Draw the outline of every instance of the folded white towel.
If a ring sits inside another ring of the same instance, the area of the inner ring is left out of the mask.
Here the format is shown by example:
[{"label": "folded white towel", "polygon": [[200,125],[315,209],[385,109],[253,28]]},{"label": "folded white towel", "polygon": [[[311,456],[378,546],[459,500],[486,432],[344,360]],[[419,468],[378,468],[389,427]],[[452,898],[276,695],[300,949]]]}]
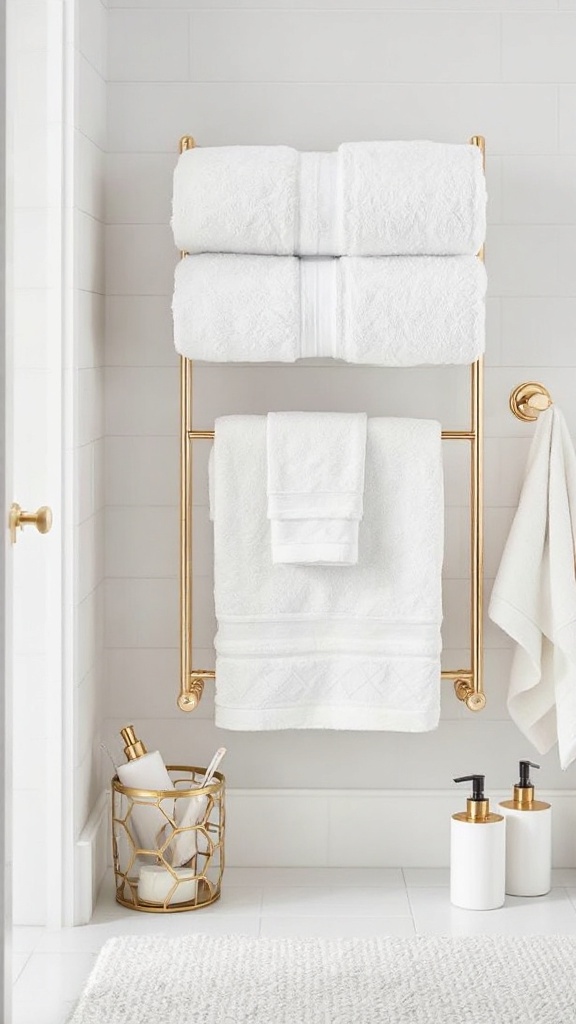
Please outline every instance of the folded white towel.
[{"label": "folded white towel", "polygon": [[216,726],[232,729],[334,728],[378,730],[425,731],[438,725],[440,692],[441,569],[443,544],[443,496],[440,424],[430,421],[378,419],[368,421],[362,537],[356,566],[330,568],[271,564],[267,492],[266,417],[234,416],[217,420],[211,464],[211,505],[214,528],[215,599],[218,628],[216,639]]},{"label": "folded white towel", "polygon": [[271,525],[272,563],[319,564],[356,564],[358,556],[358,525],[363,513],[367,414],[332,413],[272,412],[267,416],[267,510]]},{"label": "folded white towel", "polygon": [[480,150],[472,145],[453,145],[426,141],[346,143],[335,153],[300,153],[286,146],[195,148],[182,153],[175,171],[172,226],[177,247],[190,253],[211,252],[280,255],[396,255],[419,254],[441,255],[476,254],[485,237],[486,190]]},{"label": "folded white towel", "polygon": [[300,358],[328,356],[359,364],[406,366],[422,364],[471,364],[484,350],[486,272],[483,263],[474,256],[353,258],[330,259],[209,254],[187,257],[176,266],[173,305],[175,346],[187,358],[214,362],[257,361],[293,362]]},{"label": "folded white towel", "polygon": [[541,753],[545,753],[558,741],[561,766],[566,769],[576,758],[576,586],[575,563],[576,537],[576,455],[564,418],[553,406],[539,416],[518,507],[493,589],[489,610],[490,616],[515,642],[507,707],[513,720]]}]

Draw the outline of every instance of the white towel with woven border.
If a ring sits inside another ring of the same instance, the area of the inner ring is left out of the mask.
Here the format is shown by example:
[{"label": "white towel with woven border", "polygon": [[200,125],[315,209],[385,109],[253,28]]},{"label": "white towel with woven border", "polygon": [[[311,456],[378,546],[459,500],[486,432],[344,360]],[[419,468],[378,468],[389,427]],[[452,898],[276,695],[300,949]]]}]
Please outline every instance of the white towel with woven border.
[{"label": "white towel with woven border", "polygon": [[357,563],[359,526],[363,513],[364,484],[367,418],[365,413],[299,412],[271,412],[267,418],[267,481],[268,517],[271,522],[272,563],[351,565]]},{"label": "white towel with woven border", "polygon": [[490,616],[515,642],[508,697],[508,707],[511,717],[540,753],[546,753],[558,741],[561,767],[566,768],[576,759],[576,455],[564,418],[554,405],[540,415],[533,440],[519,503],[495,582],[489,608]]},{"label": "white towel with woven border", "polygon": [[218,625],[216,639],[216,726],[237,730],[317,728],[422,732],[437,727],[440,707],[441,585],[444,510],[440,424],[433,421],[405,419],[374,419],[368,420],[363,517],[357,565],[331,567],[272,564],[267,499],[266,416],[234,416],[217,419],[211,463],[211,514],[214,521],[215,608]]},{"label": "white towel with woven border", "polygon": [[185,151],[179,159],[174,175],[172,227],[177,248],[192,253],[227,253],[273,255],[474,255],[484,242],[486,223],[486,186],[480,149],[468,144],[448,144],[417,140],[343,143],[337,153],[300,153],[287,146],[256,146],[198,147]]},{"label": "white towel with woven border", "polygon": [[300,358],[331,357],[358,364],[393,366],[468,364],[478,359],[484,350],[486,273],[483,263],[474,256],[435,257],[313,258],[205,254],[184,258],[176,267],[173,303],[175,347],[180,354],[192,359],[214,362],[294,362]]}]

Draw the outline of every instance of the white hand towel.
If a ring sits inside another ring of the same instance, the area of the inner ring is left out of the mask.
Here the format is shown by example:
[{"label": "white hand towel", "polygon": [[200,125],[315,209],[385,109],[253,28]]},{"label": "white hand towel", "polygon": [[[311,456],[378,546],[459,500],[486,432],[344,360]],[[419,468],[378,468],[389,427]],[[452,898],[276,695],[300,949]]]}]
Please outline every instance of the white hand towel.
[{"label": "white hand towel", "polygon": [[469,364],[480,357],[484,348],[486,272],[483,263],[474,256],[299,259],[292,257],[243,256],[210,254],[187,257],[176,266],[173,308],[176,351],[188,358],[213,362],[294,361],[300,358],[331,356],[351,363],[387,366],[409,366],[423,364]]},{"label": "white hand towel", "polygon": [[553,407],[539,415],[518,507],[494,586],[489,609],[490,617],[516,642],[508,698],[508,707],[511,717],[540,753],[545,753],[558,741],[561,766],[566,769],[576,757],[576,582],[575,567],[576,523],[576,456],[565,421],[557,409]]},{"label": "white hand towel", "polygon": [[236,416],[217,419],[211,469],[216,616],[216,726],[246,730],[310,728],[423,731],[437,727],[440,695],[441,570],[443,545],[443,495],[440,424],[431,421],[380,419],[368,420],[362,537],[357,566],[333,567],[272,565],[266,487],[267,472],[266,417]]},{"label": "white hand towel", "polygon": [[443,255],[476,254],[485,237],[486,186],[479,147],[418,141],[344,143],[336,153],[300,153],[286,146],[195,148],[182,153],[175,169],[172,226],[177,247],[190,253],[211,252],[275,255]]},{"label": "white hand towel", "polygon": [[364,482],[367,414],[286,412],[267,414],[267,477],[268,517],[271,521],[272,562],[279,563],[344,565],[355,564],[358,558],[358,526],[363,514]]}]

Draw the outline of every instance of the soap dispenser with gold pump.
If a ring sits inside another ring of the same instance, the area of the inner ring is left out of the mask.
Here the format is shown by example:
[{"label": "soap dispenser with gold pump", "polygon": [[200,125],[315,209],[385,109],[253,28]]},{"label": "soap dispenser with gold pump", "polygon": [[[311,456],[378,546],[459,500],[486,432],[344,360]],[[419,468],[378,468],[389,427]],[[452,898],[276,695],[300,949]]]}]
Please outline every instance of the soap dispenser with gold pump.
[{"label": "soap dispenser with gold pump", "polygon": [[[143,742],[137,737],[133,725],[128,725],[121,730],[121,735],[125,744],[124,751],[128,761],[117,767],[117,774],[123,786],[135,789],[149,791],[160,791],[174,790],[174,785],[159,751],[148,752]],[[135,801],[130,813],[140,846],[144,850],[155,851],[162,841],[162,836],[168,821],[166,815],[156,804],[156,798],[153,792],[149,796],[150,804],[142,795]]]},{"label": "soap dispenser with gold pump", "polygon": [[530,761],[519,761],[519,781],[514,787],[512,800],[502,802],[499,806],[506,818],[507,837],[506,842],[506,894],[517,896],[539,896],[548,893],[551,887],[552,813],[550,804],[535,799],[535,790],[530,778],[530,768],[540,768]]},{"label": "soap dispenser with gold pump", "polygon": [[451,826],[450,896],[453,905],[470,910],[495,910],[504,904],[505,892],[506,823],[503,815],[490,812],[489,802],[484,793],[485,775],[470,775],[454,779],[457,783],[467,781],[472,782],[472,795],[468,798],[466,811],[452,815]]}]

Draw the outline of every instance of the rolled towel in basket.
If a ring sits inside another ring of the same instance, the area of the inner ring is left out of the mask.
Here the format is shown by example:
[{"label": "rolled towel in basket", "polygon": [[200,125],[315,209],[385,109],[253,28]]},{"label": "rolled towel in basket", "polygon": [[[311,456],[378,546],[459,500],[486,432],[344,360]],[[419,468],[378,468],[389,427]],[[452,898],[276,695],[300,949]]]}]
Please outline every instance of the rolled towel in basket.
[{"label": "rolled towel in basket", "polygon": [[267,485],[268,517],[271,522],[272,562],[277,563],[333,565],[351,565],[357,563],[359,524],[363,515],[366,433],[367,418],[365,413],[299,412],[272,412],[267,416]]},{"label": "rolled towel in basket", "polygon": [[292,257],[244,256],[205,254],[182,259],[176,268],[173,304],[175,346],[178,352],[188,358],[212,362],[290,362],[309,357],[334,357],[351,363],[387,366],[409,366],[423,364],[470,364],[482,355],[484,343],[486,273],[482,262],[473,256],[438,257],[328,258],[299,259]]},{"label": "rolled towel in basket", "polygon": [[369,419],[367,431],[364,508],[357,565],[347,566],[273,565],[270,552],[270,523],[267,513],[267,424],[264,416],[234,416],[217,419],[211,465],[211,514],[214,521],[215,604],[218,627],[216,638],[216,726],[244,730],[308,728],[414,731],[432,730],[438,724],[440,693],[441,572],[443,544],[443,491],[440,423],[410,419]]},{"label": "rolled towel in basket", "polygon": [[475,255],[484,240],[486,223],[486,190],[481,151],[475,146],[416,141],[346,143],[335,153],[300,153],[286,146],[194,148],[181,154],[174,175],[172,226],[177,247],[190,253],[211,252],[274,255]]}]

